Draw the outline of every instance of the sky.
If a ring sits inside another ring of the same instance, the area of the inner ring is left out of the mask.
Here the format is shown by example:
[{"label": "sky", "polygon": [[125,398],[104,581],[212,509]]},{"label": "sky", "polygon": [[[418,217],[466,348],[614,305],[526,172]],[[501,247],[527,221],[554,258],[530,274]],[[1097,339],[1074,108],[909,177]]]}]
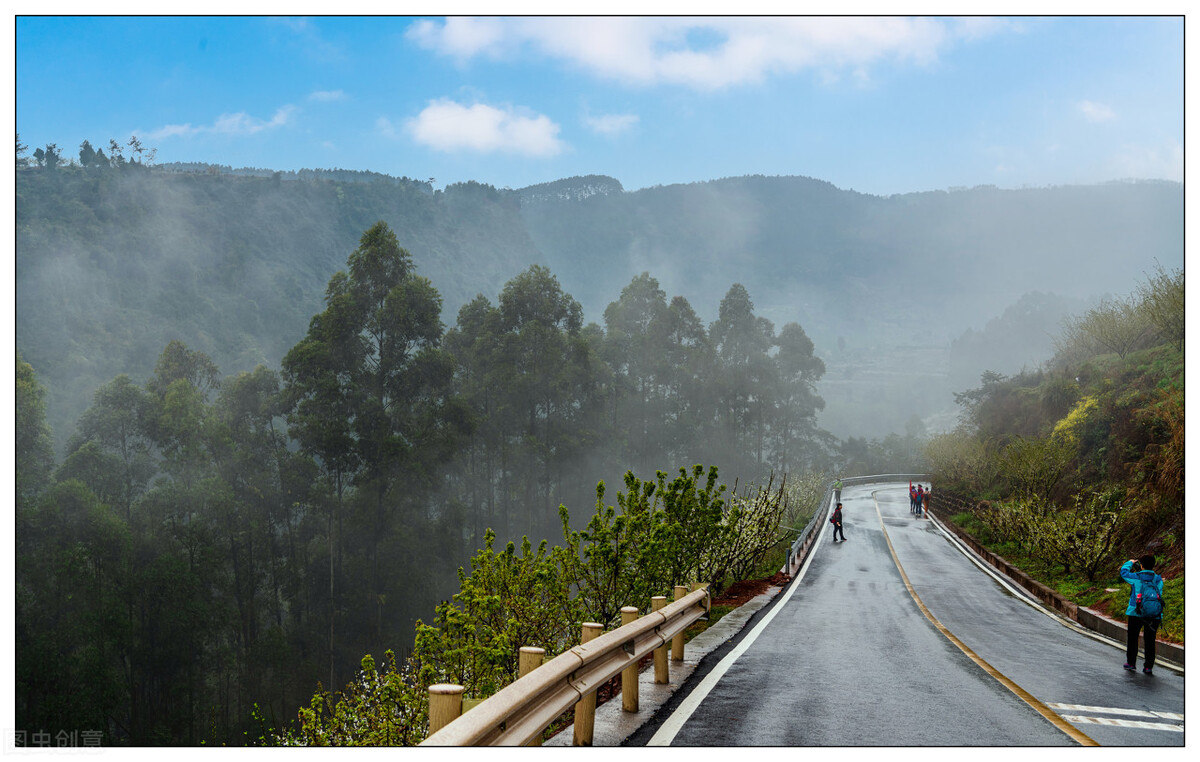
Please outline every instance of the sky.
[{"label": "sky", "polygon": [[199,162],[272,169],[341,168],[434,180],[435,187],[472,180],[510,189],[589,173],[615,176],[627,190],[753,174],[808,176],[859,192],[879,195],[991,184],[1007,188],[1102,182],[1127,178],[1184,180],[1184,17],[673,17],[153,17],[16,16],[13,84],[17,133],[30,151],[54,142],[65,157],[77,157],[82,140],[102,149],[136,135],[156,163]]}]

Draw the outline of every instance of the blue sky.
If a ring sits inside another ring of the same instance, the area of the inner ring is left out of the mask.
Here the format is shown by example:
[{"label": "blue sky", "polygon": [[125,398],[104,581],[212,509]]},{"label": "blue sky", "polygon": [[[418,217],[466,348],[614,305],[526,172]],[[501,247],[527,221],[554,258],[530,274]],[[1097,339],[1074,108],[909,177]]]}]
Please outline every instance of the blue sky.
[{"label": "blue sky", "polygon": [[1121,178],[1183,179],[1184,53],[1183,18],[1019,17],[659,18],[271,18],[25,17],[15,21],[16,130],[30,149],[52,143],[74,158],[84,138],[99,148],[135,134],[163,161],[196,161],[287,170],[316,167],[368,170],[446,183],[474,180],[511,188],[582,174],[611,174],[628,189],[749,174],[810,176],[865,193],[885,194],[984,184],[1012,187],[1101,182]]}]

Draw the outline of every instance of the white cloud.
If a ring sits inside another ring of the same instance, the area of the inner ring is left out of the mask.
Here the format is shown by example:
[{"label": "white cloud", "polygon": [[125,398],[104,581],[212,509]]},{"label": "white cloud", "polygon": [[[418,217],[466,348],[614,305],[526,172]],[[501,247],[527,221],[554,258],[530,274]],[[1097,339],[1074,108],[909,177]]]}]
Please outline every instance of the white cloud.
[{"label": "white cloud", "polygon": [[[550,157],[560,153],[564,146],[558,138],[560,127],[544,115],[531,114],[508,107],[499,108],[480,103],[465,105],[446,99],[432,101],[420,114],[406,123],[406,129],[416,142],[444,152],[467,150],[482,153],[502,152],[537,157]],[[381,118],[376,125],[384,135],[395,135],[394,127],[389,120]]]},{"label": "white cloud", "polygon": [[608,136],[618,135],[627,131],[640,121],[639,116],[632,114],[609,114],[597,116],[585,115],[582,120],[588,128],[597,133]]},{"label": "white cloud", "polygon": [[308,95],[308,100],[318,102],[332,102],[346,100],[348,96],[341,89],[330,91],[314,91]]},{"label": "white cloud", "polygon": [[194,126],[190,124],[164,126],[147,134],[147,138],[156,140],[168,137],[188,137],[201,134],[252,135],[263,131],[278,128],[290,122],[296,110],[295,106],[287,105],[277,110],[269,121],[253,117],[244,112],[220,115],[212,125]]},{"label": "white cloud", "polygon": [[456,17],[444,20],[415,22],[406,34],[416,44],[465,63],[475,57],[502,59],[517,55],[527,48],[545,57],[562,60],[598,76],[638,85],[673,84],[706,91],[761,80],[769,74],[846,68],[858,71],[885,58],[927,64],[937,61],[939,52],[954,42],[978,38],[1009,27],[999,24],[961,24],[930,18],[866,17],[710,18],[586,18],[574,17],[509,19]]},{"label": "white cloud", "polygon": [[1114,110],[1109,106],[1105,104],[1087,100],[1078,101],[1077,107],[1087,121],[1095,123],[1110,121],[1116,117]]},{"label": "white cloud", "polygon": [[1157,146],[1125,145],[1112,160],[1112,176],[1123,178],[1150,179],[1162,179],[1182,182],[1184,178],[1184,147],[1176,141]]}]

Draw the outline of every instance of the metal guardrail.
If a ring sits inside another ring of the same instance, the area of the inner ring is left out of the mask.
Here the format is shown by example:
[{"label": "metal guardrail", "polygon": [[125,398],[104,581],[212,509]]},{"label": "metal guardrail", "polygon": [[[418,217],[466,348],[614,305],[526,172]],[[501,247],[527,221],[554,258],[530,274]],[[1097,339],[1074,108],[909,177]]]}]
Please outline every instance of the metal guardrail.
[{"label": "metal guardrail", "polygon": [[671,639],[707,613],[710,606],[710,594],[706,588],[692,592],[660,609],[565,652],[505,687],[425,739],[421,746],[522,746],[538,738],[547,726],[591,692],[656,649],[669,645]]}]

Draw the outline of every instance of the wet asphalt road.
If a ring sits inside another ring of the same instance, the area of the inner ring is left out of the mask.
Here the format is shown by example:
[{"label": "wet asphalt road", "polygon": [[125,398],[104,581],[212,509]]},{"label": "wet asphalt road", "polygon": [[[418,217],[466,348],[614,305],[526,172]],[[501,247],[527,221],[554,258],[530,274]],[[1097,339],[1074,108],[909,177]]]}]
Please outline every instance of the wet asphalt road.
[{"label": "wet asphalt road", "polygon": [[[1073,630],[1026,603],[972,563],[931,522],[909,515],[906,484],[849,487],[843,491],[845,542],[832,543],[828,523],[804,576],[783,592],[765,627],[723,671],[711,687],[688,686],[701,702],[689,715],[685,697],[672,718],[656,718],[659,744],[715,746],[1069,746],[1078,743],[968,657],[927,619],[905,587],[880,525],[880,514],[901,565],[922,602],[949,631],[989,664],[1101,745],[1136,746],[1183,745],[1185,734],[1166,729],[1182,727],[1184,677],[1159,666],[1152,677],[1123,671],[1124,652]],[[1096,718],[1125,723],[1120,725],[1098,724]],[[1150,713],[1179,714],[1180,720]]]}]

